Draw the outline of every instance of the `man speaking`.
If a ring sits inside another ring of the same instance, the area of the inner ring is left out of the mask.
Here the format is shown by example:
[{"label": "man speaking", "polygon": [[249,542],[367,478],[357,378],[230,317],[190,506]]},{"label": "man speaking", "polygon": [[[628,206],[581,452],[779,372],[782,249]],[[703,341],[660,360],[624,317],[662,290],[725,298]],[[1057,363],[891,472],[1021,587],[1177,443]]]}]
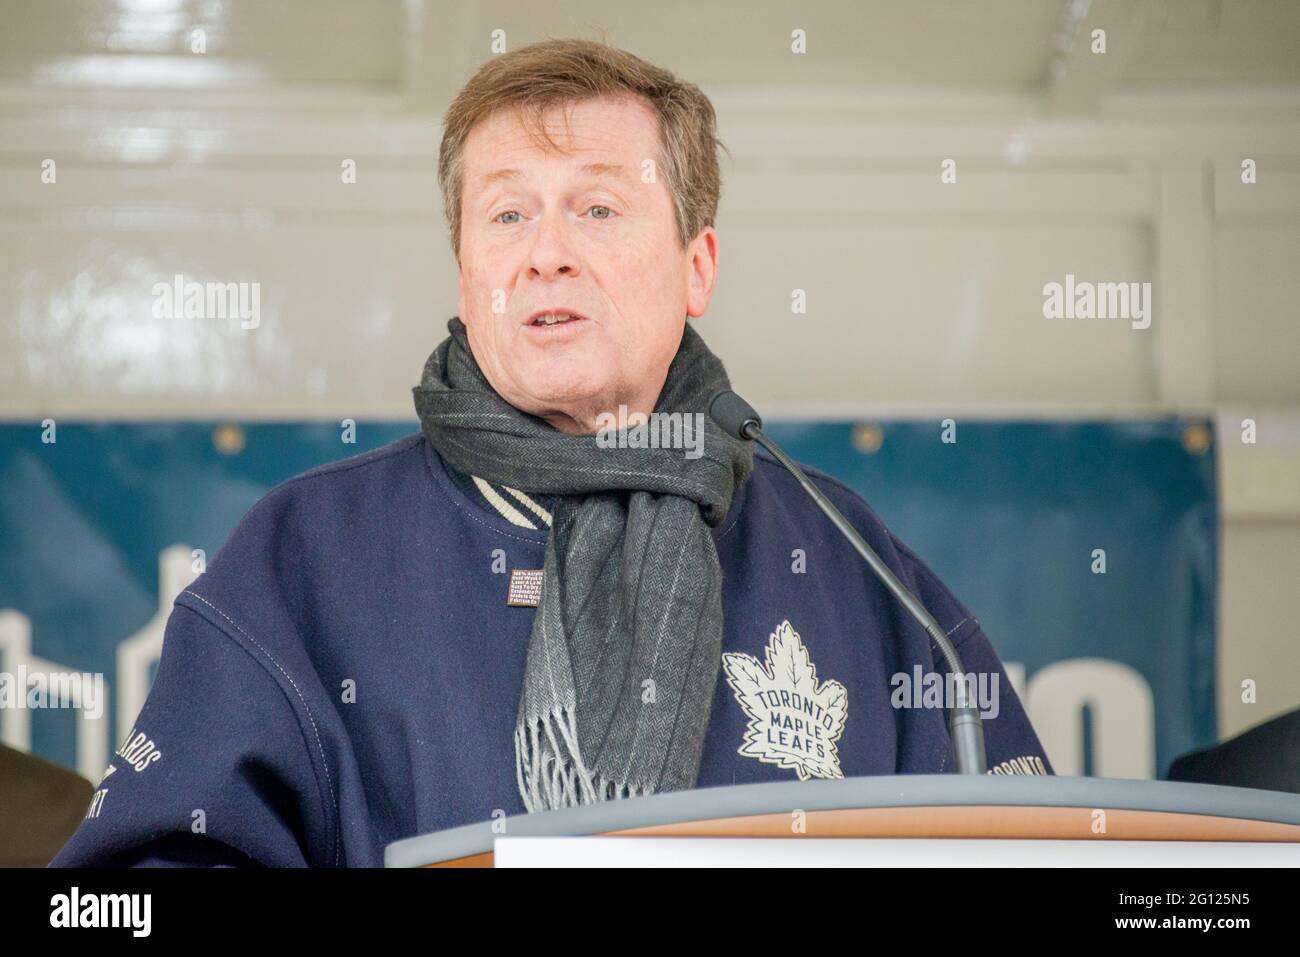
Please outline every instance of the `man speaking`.
[{"label": "man speaking", "polygon": [[[488,62],[458,95],[447,114],[438,170],[459,270],[459,308],[413,392],[420,434],[287,480],[255,504],[202,576],[175,601],[153,690],[56,865],[156,864],[379,865],[389,841],[500,816],[690,788],[765,781],[953,771],[942,660],[927,636],[781,466],[705,418],[711,396],[729,385],[723,365],[687,321],[705,315],[717,278],[719,243],[714,224],[720,189],[714,108],[698,88],[625,52],[591,41],[539,42]],[[939,622],[980,692],[989,773],[1052,773],[1048,760],[978,621],[852,491],[815,472],[820,489]]]}]

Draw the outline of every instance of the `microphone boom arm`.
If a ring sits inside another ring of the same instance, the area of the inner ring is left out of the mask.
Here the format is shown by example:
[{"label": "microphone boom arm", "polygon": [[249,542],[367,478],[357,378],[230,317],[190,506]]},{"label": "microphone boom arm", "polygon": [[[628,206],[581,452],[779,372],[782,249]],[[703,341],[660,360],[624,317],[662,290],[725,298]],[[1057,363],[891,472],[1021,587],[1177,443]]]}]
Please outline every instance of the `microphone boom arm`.
[{"label": "microphone boom arm", "polygon": [[795,476],[805,490],[914,619],[921,625],[941,652],[951,672],[956,675],[954,705],[949,716],[949,725],[958,773],[983,774],[988,771],[982,722],[978,709],[971,701],[963,667],[955,647],[938,623],[925,607],[907,588],[820,489],[816,487],[799,466],[762,432],[760,421],[755,418],[747,418],[739,427],[740,434],[759,443]]}]

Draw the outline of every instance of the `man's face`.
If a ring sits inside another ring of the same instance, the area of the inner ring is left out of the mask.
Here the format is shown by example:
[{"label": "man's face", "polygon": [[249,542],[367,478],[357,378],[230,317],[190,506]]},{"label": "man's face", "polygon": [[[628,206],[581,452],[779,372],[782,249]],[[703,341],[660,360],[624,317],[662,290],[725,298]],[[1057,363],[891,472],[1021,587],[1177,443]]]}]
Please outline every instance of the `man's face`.
[{"label": "man's face", "polygon": [[[655,114],[640,100],[594,99],[569,105],[567,128],[561,110],[546,115],[547,130],[563,152],[549,152],[531,138],[512,109],[495,112],[471,131],[464,148],[460,246],[459,309],[475,358],[491,385],[511,404],[570,432],[595,432],[596,416],[626,403],[630,411],[653,411],[688,316],[704,314],[716,275],[716,233],[707,227],[683,251],[677,239],[673,202],[658,163],[661,155]],[[577,312],[578,317],[548,325],[537,316]]]}]

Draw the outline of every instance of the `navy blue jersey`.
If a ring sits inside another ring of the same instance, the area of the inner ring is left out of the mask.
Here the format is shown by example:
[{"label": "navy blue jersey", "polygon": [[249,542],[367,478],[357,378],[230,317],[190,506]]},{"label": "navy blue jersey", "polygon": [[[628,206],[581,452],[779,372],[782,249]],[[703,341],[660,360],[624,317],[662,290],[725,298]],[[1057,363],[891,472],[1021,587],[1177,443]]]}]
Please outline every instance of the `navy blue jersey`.
[{"label": "navy blue jersey", "polygon": [[[456,474],[419,433],[377,450],[309,471],[274,488],[247,513],[203,574],[177,598],[167,626],[156,679],[137,721],[118,748],[79,828],[52,865],[182,864],[380,866],[385,845],[393,840],[524,811],[517,788],[513,736],[534,610],[536,571],[542,568],[550,515],[544,499]],[[929,639],[780,465],[756,455],[753,475],[740,487],[726,520],[713,531],[724,576],[725,636],[697,786],[869,775],[953,772],[940,656]],[[979,622],[850,489],[812,469],[810,475],[907,586],[923,601],[956,645],[982,706],[990,773],[1052,773],[1050,764]]]}]

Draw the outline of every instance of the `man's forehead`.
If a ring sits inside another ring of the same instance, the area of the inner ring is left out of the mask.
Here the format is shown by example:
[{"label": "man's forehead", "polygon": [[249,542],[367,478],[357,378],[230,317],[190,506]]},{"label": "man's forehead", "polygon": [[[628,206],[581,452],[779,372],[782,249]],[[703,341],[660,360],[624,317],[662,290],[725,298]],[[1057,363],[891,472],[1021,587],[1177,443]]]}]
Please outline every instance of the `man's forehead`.
[{"label": "man's forehead", "polygon": [[[581,165],[574,171],[578,176],[628,178],[628,168],[622,164],[598,162],[589,162]],[[527,177],[527,173],[522,169],[506,167],[488,170],[475,177],[478,184],[485,187],[498,182],[516,181]]]},{"label": "man's forehead", "polygon": [[538,161],[562,164],[578,176],[628,178],[635,175],[636,152],[652,149],[651,157],[658,153],[658,122],[644,105],[633,102],[596,99],[567,105],[561,110],[553,107],[544,117],[545,130],[553,146],[537,135],[536,126],[526,126],[517,111],[505,109],[486,118],[468,137],[464,157],[468,178],[481,187],[527,178],[528,170]]}]

